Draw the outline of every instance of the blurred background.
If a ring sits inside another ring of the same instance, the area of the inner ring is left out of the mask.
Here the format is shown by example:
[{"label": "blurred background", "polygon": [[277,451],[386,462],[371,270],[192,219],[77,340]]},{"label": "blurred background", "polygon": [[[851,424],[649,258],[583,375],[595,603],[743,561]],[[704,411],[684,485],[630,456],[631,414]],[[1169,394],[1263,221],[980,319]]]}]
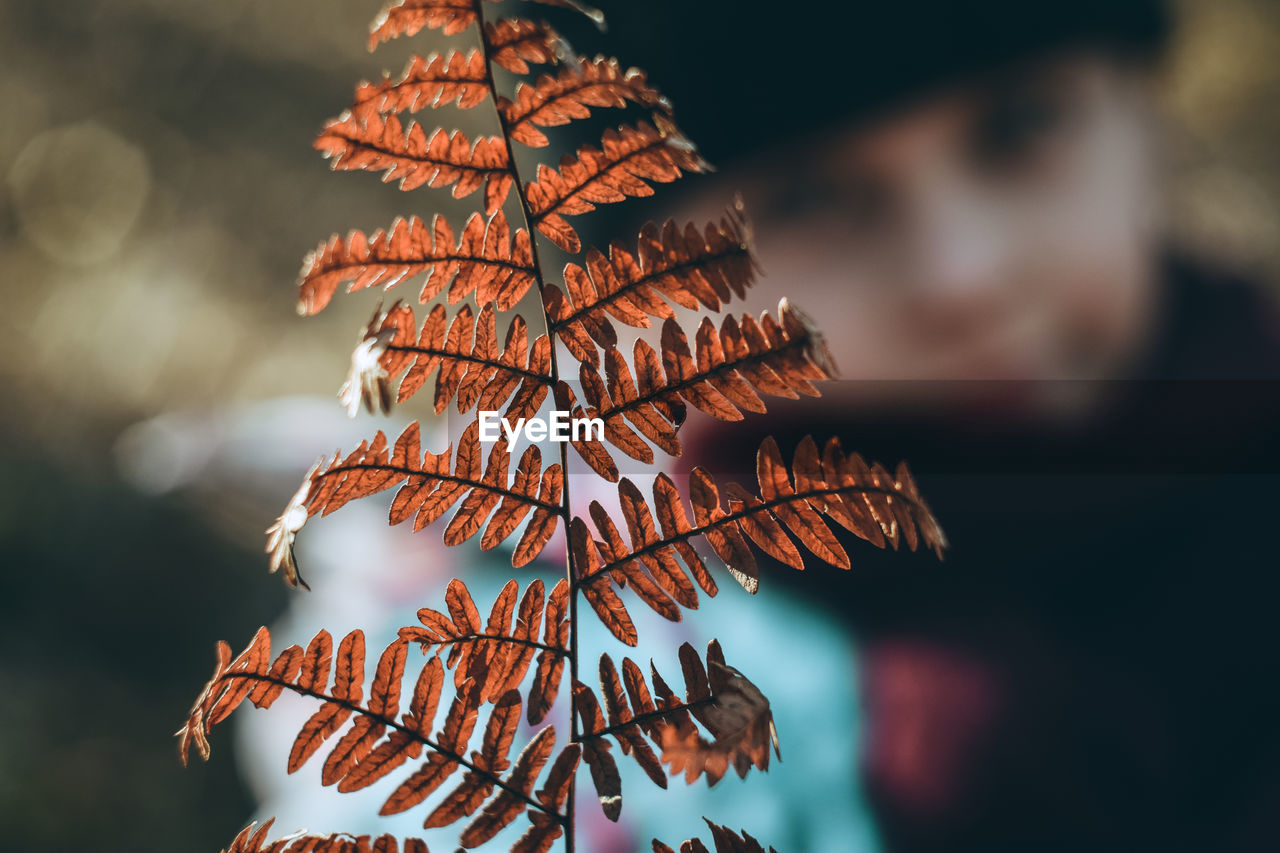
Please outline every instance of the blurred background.
[{"label": "blurred background", "polygon": [[[298,422],[312,423],[324,450],[367,432],[345,425],[332,400],[368,305],[335,306],[313,320],[296,317],[293,286],[302,257],[332,232],[379,226],[412,209],[397,189],[364,176],[332,176],[309,143],[323,120],[345,109],[354,82],[400,66],[413,44],[394,44],[373,58],[365,50],[366,26],[380,5],[372,0],[227,0],[214,4],[172,0],[0,0],[0,568],[0,673],[0,836],[12,850],[217,850],[255,809],[228,748],[219,760],[183,772],[171,736],[211,666],[214,640],[243,638],[280,614],[287,596],[265,572],[262,530],[282,507],[315,453],[295,432]],[[1280,3],[1261,0],[1186,0],[1160,96],[1171,122],[1172,201],[1185,238],[1280,282]],[[621,36],[620,60],[645,67],[644,47]]]}]

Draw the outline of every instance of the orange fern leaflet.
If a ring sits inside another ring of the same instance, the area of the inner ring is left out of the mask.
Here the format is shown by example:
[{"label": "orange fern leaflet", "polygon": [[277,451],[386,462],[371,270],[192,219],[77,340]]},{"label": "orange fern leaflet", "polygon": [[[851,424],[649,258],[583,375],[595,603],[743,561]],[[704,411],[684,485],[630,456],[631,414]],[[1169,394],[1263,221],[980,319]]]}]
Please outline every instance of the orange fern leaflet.
[{"label": "orange fern leaflet", "polygon": [[[516,316],[509,327],[500,352],[497,343],[496,316],[491,303],[476,318],[466,304],[448,322],[444,306],[435,305],[415,336],[414,316],[411,308],[397,304],[385,312],[376,312],[356,352],[368,357],[353,356],[353,370],[347,384],[354,386],[371,382],[378,386],[378,397],[389,396],[392,381],[399,376],[398,402],[403,402],[423,387],[432,374],[436,375],[434,406],[437,415],[445,411],[452,400],[460,414],[474,407],[490,411],[509,403],[508,417],[533,417],[548,394],[550,382],[551,344],[546,334],[530,343],[524,319]],[[354,416],[360,400],[348,400],[350,413]],[[365,401],[366,408],[373,412],[371,401]]]},{"label": "orange fern leaflet", "polygon": [[623,107],[630,103],[670,113],[670,103],[655,89],[648,85],[644,73],[636,69],[624,70],[616,60],[599,57],[594,60],[583,59],[566,66],[556,76],[542,75],[533,85],[521,84],[517,87],[514,101],[500,98],[498,105],[511,139],[528,146],[541,147],[549,144],[547,137],[533,126],[560,126],[588,116],[590,107]]},{"label": "orange fern leaflet", "polygon": [[[766,853],[765,848],[753,837],[747,833],[738,833],[704,818],[704,821],[712,832],[714,853]],[[680,846],[679,853],[710,853],[701,840],[695,838],[684,841]],[[652,846],[653,853],[676,853],[670,847],[655,839]],[[771,846],[767,853],[777,853]]]},{"label": "orange fern leaflet", "polygon": [[911,551],[922,545],[941,554],[947,542],[904,464],[892,475],[878,464],[870,466],[856,454],[846,455],[833,437],[821,453],[808,437],[798,447],[790,474],[772,438],[761,446],[757,461],[759,497],[732,483],[727,487],[728,509],[722,507],[719,488],[710,476],[696,467],[690,478],[691,522],[678,489],[666,475],[659,475],[653,486],[653,509],[635,485],[625,478],[619,482],[620,501],[631,539],[627,546],[602,508],[591,507],[599,539],[594,539],[580,518],[581,532],[570,529],[582,552],[577,586],[617,638],[630,646],[636,643],[635,627],[611,584],[628,585],[651,609],[672,620],[680,619],[679,606],[696,607],[696,600],[681,562],[709,595],[715,593],[705,563],[690,542],[702,536],[732,575],[749,593],[758,591],[760,572],[749,542],[780,561],[802,570],[805,563],[793,538],[825,563],[848,569],[852,563],[826,521],[826,517],[877,547],[905,545]]},{"label": "orange fern leaflet", "polygon": [[708,308],[716,312],[733,297],[742,298],[755,277],[756,267],[751,244],[751,230],[739,200],[719,223],[708,224],[703,232],[691,223],[681,230],[670,220],[660,230],[650,222],[642,231],[635,251],[614,242],[607,258],[595,248],[587,250],[585,267],[570,262],[564,269],[565,292],[552,283],[544,288],[544,301],[552,329],[578,360],[595,367],[600,362],[596,344],[607,349],[619,342],[610,318],[634,327],[649,328],[651,317],[667,320],[676,315],[664,298],[688,309]]},{"label": "orange fern leaflet", "polygon": [[184,762],[192,745],[207,759],[210,751],[207,733],[246,700],[259,708],[269,707],[286,690],[322,703],[299,731],[289,758],[289,771],[294,772],[319,752],[349,719],[354,722],[329,750],[322,771],[322,782],[350,792],[368,787],[410,761],[426,758],[387,798],[381,813],[392,814],[417,805],[461,770],[464,778],[427,817],[426,827],[444,826],[476,813],[488,800],[488,806],[462,833],[480,843],[509,824],[528,807],[543,816],[532,823],[527,837],[539,839],[558,834],[566,819],[562,811],[567,777],[579,759],[579,746],[572,743],[560,751],[543,790],[534,795],[532,788],[554,750],[555,728],[543,728],[512,763],[509,758],[522,703],[517,689],[507,690],[491,704],[481,749],[465,758],[467,744],[480,719],[483,699],[478,680],[469,681],[453,700],[439,730],[433,734],[434,720],[444,692],[443,667],[432,657],[421,670],[406,711],[400,715],[400,689],[406,661],[407,640],[396,640],[381,653],[368,699],[363,698],[365,641],[359,630],[345,636],[334,653],[330,634],[321,631],[306,648],[291,645],[271,663],[270,636],[264,627],[242,653],[232,660],[227,644],[219,644],[217,666],[179,734]]},{"label": "orange fern leaflet", "polygon": [[354,291],[379,285],[387,289],[414,275],[427,274],[419,299],[425,304],[448,287],[451,304],[475,293],[499,304],[501,311],[514,305],[537,282],[528,232],[520,228],[513,235],[501,211],[487,221],[477,213],[469,218],[457,239],[444,216],[436,216],[429,226],[417,217],[396,220],[388,231],[376,231],[371,237],[354,230],[345,241],[337,235],[306,258],[300,288],[299,312],[308,316],[325,308],[341,283],[351,282],[349,290]]},{"label": "orange fern leaflet", "polygon": [[501,139],[489,137],[471,141],[460,131],[447,132],[442,128],[427,134],[418,123],[410,121],[406,129],[397,116],[362,110],[358,113],[348,112],[328,123],[314,145],[330,159],[332,169],[384,171],[383,181],[399,180],[400,189],[408,191],[426,185],[434,188],[452,186],[454,198],[463,198],[483,186],[486,213],[495,213],[505,200],[513,180],[506,146]]},{"label": "orange fern leaflet", "polygon": [[[516,607],[517,582],[509,581],[495,602],[486,625],[481,625],[479,613],[464,583],[455,579],[450,583],[446,596],[448,614],[425,607],[417,612],[422,625],[400,629],[400,638],[420,643],[424,651],[435,647],[437,655],[448,648],[446,667],[455,670],[455,688],[462,690],[469,680],[477,680],[482,697],[489,698],[515,688],[522,682],[536,652],[538,660],[527,706],[528,721],[533,725],[541,722],[553,704],[558,691],[565,657],[569,654],[568,640],[569,624],[567,619],[569,588],[567,581],[561,579],[543,603],[543,582],[534,580]],[[541,642],[536,639],[545,613],[545,625]]]},{"label": "orange fern leaflet", "polygon": [[[274,820],[267,820],[260,826],[253,824],[246,826],[223,853],[398,853],[402,848],[394,836],[384,834],[374,838],[368,835],[353,836],[344,833],[321,836],[304,833],[298,833],[273,841],[267,840]],[[429,853],[427,846],[421,839],[403,839],[403,853]]]},{"label": "orange fern leaflet", "polygon": [[434,54],[427,58],[414,57],[399,78],[394,80],[387,74],[378,84],[364,83],[357,87],[352,112],[393,113],[410,112],[452,104],[464,109],[476,106],[488,97],[487,68],[482,52],[473,50],[465,54],[454,51],[445,56]]}]

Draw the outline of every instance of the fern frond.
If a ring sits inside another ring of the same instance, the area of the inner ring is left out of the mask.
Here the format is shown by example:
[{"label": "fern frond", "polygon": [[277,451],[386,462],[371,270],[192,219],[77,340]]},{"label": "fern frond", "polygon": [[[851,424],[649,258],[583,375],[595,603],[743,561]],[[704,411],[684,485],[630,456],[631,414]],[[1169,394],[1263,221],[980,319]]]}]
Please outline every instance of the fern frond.
[{"label": "fern frond", "polygon": [[314,143],[314,147],[323,153],[334,170],[383,171],[383,182],[399,181],[400,189],[407,191],[426,185],[435,188],[451,186],[453,198],[462,198],[483,187],[486,213],[494,214],[506,198],[513,180],[506,144],[500,137],[482,137],[472,141],[460,130],[448,131],[439,127],[428,136],[419,123],[410,121],[406,129],[397,116],[364,110],[357,113],[349,111],[329,121]]},{"label": "fern frond", "polygon": [[[420,301],[439,300],[418,319],[409,304],[379,305],[360,336],[339,398],[352,414],[383,411],[434,383],[434,411],[503,410],[508,419],[532,418],[553,392],[558,410],[604,423],[604,438],[570,438],[575,450],[597,474],[618,483],[619,514],[591,500],[587,519],[572,516],[567,449],[544,467],[540,448],[525,447],[513,471],[508,441],[499,440],[486,452],[478,420],[439,454],[420,448],[420,425],[410,424],[393,443],[381,432],[309,473],[267,535],[271,568],[302,587],[293,540],[310,517],[392,488],[389,523],[413,522],[416,531],[449,515],[442,534],[447,546],[481,535],[481,549],[492,549],[522,530],[512,556],[515,567],[532,561],[564,522],[567,575],[548,592],[543,582],[507,582],[483,616],[465,583],[456,579],[380,656],[365,697],[365,636],[357,630],[337,642],[325,631],[271,659],[270,637],[264,628],[240,655],[218,643],[216,666],[179,733],[183,762],[194,748],[207,759],[210,730],[246,702],[269,707],[285,691],[319,701],[291,747],[290,772],[323,754],[322,783],[355,792],[407,768],[380,809],[393,815],[435,798],[425,826],[444,826],[469,818],[459,840],[463,848],[485,844],[524,813],[529,823],[514,853],[546,853],[561,835],[574,851],[574,780],[585,760],[603,811],[616,821],[623,805],[614,743],[664,789],[670,775],[710,784],[767,766],[779,754],[770,705],[754,684],[727,664],[714,640],[703,658],[687,643],[679,656],[687,689],[679,698],[654,668],[600,658],[600,692],[581,684],[577,594],[619,641],[638,644],[637,628],[619,591],[629,587],[650,609],[673,621],[719,591],[694,543],[701,536],[746,589],[756,592],[759,574],[753,547],[800,570],[803,551],[846,569],[851,564],[830,520],[877,546],[942,550],[946,540],[904,466],[893,472],[846,454],[834,438],[821,450],[807,438],[788,467],[770,438],[757,454],[757,494],[731,483],[721,489],[704,470],[691,473],[687,501],[665,473],[654,480],[651,500],[629,479],[621,478],[613,451],[650,463],[655,448],[676,456],[689,405],[724,421],[763,411],[765,398],[816,395],[815,382],[834,377],[823,340],[809,321],[784,300],[777,315],[703,318],[691,345],[676,308],[716,312],[743,296],[758,272],[740,200],[717,223],[643,228],[635,245],[586,246],[584,256],[564,268],[563,285],[549,284],[534,229],[567,253],[584,251],[570,219],[710,167],[675,126],[669,102],[637,71],[614,60],[581,58],[548,25],[518,18],[485,20],[484,0],[392,0],[371,26],[370,48],[395,37],[434,28],[451,36],[475,26],[476,46],[413,58],[399,75],[359,84],[350,110],[327,123],[315,143],[335,169],[380,171],[404,189],[451,187],[455,199],[482,191],[484,212],[471,215],[457,235],[441,215],[333,238],[306,258],[299,281],[299,313],[313,314],[327,306],[340,286],[390,288],[421,274]],[[535,181],[522,180],[512,147],[546,147],[546,129],[587,117],[595,109],[641,107],[652,121],[605,131],[599,144],[538,167]],[[266,826],[242,831],[236,852],[302,853],[303,850],[399,853],[392,836],[291,836],[268,843]],[[426,131],[411,116],[428,108],[492,106],[501,135],[470,138],[459,130]],[[573,738],[559,751],[550,725],[511,757],[522,715],[534,726],[546,720],[568,671]],[[530,335],[529,317],[506,318],[505,340],[499,341],[499,312],[509,312],[537,286],[545,334]],[[708,822],[717,852],[764,853],[754,839]],[[407,653],[412,642],[426,656],[404,711],[400,707]],[[636,341],[628,359],[615,323],[641,330],[661,321],[660,344]],[[580,12],[601,25],[604,16],[578,0],[531,0]],[[577,360],[581,390],[558,362],[557,339]],[[531,77],[509,88],[496,68]],[[437,725],[451,669],[454,694]],[[405,840],[405,850],[427,853],[421,841]],[[680,850],[707,853],[695,838]]]},{"label": "fern frond", "polygon": [[584,521],[575,517],[569,531],[580,552],[578,587],[606,626],[622,642],[635,646],[635,627],[611,584],[628,585],[656,612],[673,621],[680,618],[679,606],[697,607],[693,589],[680,567],[681,561],[708,596],[716,594],[714,583],[690,540],[702,536],[740,584],[753,594],[758,589],[759,570],[749,543],[799,570],[805,565],[793,538],[825,563],[848,569],[852,563],[824,516],[878,547],[932,548],[940,557],[947,541],[903,463],[892,476],[879,464],[869,465],[857,454],[845,455],[837,438],[830,439],[821,454],[811,437],[800,442],[790,472],[772,438],[763,442],[757,457],[758,497],[734,483],[727,485],[728,509],[721,507],[720,490],[707,472],[695,468],[690,477],[691,523],[678,489],[664,473],[654,480],[653,511],[638,488],[625,477],[619,483],[620,502],[630,538],[625,544],[608,513],[596,503],[590,511],[600,539],[593,539]]},{"label": "fern frond", "polygon": [[[759,321],[745,315],[740,319],[726,317],[717,331],[710,318],[704,318],[696,335],[697,355],[690,350],[686,335],[674,318],[664,321],[661,339],[662,357],[646,342],[637,338],[634,347],[634,371],[615,347],[605,351],[605,376],[584,362],[579,369],[584,403],[580,404],[564,382],[556,388],[557,406],[572,412],[574,417],[599,417],[604,423],[604,439],[630,457],[649,464],[655,458],[645,438],[671,456],[681,453],[677,432],[686,415],[686,402],[721,420],[742,420],[742,408],[756,413],[767,410],[760,394],[794,399],[803,394],[818,396],[811,382],[834,378],[835,370],[822,338],[810,321],[783,300],[779,314],[781,324],[766,312]],[[597,472],[615,482],[618,468],[599,440],[573,442],[573,446]]]},{"label": "fern frond", "polygon": [[511,72],[522,75],[530,73],[529,63],[548,65],[557,64],[566,58],[571,52],[566,42],[547,23],[515,18],[508,18],[484,24],[484,38],[488,48],[490,60]]},{"label": "fern frond", "polygon": [[[526,709],[531,725],[542,721],[558,693],[564,658],[568,655],[568,581],[560,580],[545,599],[542,580],[532,581],[516,607],[518,584],[514,579],[507,583],[495,601],[486,625],[481,625],[479,613],[464,582],[455,579],[450,582],[446,595],[447,614],[427,607],[417,611],[422,626],[403,627],[398,634],[402,639],[420,644],[425,652],[434,648],[437,657],[448,649],[445,667],[453,670],[455,686],[460,691],[469,680],[479,685],[482,701],[490,701],[523,683],[536,651],[538,664]],[[542,642],[537,641],[545,609],[546,621]]]},{"label": "fern frond", "polygon": [[[394,835],[384,834],[375,837],[368,835],[357,836],[344,833],[317,835],[299,832],[271,841],[266,840],[275,819],[269,819],[260,826],[253,822],[242,830],[223,853],[399,853],[401,845]],[[429,853],[426,843],[420,839],[405,838],[403,842],[403,853]]]},{"label": "fern frond", "polygon": [[[401,691],[408,641],[398,638],[381,653],[367,701],[363,695],[365,671],[365,639],[359,629],[345,636],[334,654],[330,634],[320,631],[307,647],[290,646],[271,664],[269,632],[264,627],[233,661],[225,642],[218,645],[218,667],[193,707],[180,735],[180,754],[185,764],[191,744],[207,759],[209,755],[208,733],[246,700],[261,708],[269,707],[285,691],[322,701],[320,707],[301,728],[289,756],[288,769],[292,773],[316,755],[349,719],[354,722],[330,749],[322,769],[322,782],[346,793],[367,787],[406,762],[428,754],[422,765],[393,791],[381,809],[387,815],[415,807],[459,770],[465,771],[461,782],[426,819],[426,827],[447,825],[475,812],[498,790],[504,805],[486,817],[485,825],[502,829],[527,807],[543,812],[544,817],[563,824],[565,818],[551,799],[531,795],[535,779],[554,749],[554,727],[546,727],[537,733],[509,775],[509,755],[520,716],[521,697],[514,689],[497,698],[487,721],[481,749],[466,757],[467,744],[480,718],[481,692],[472,681],[456,696],[439,731],[431,734],[445,681],[440,660],[431,657],[420,671],[406,714],[400,715]],[[572,757],[563,761],[576,764],[577,746],[569,746]],[[513,799],[520,807],[513,810],[505,804]]]},{"label": "fern frond", "polygon": [[[768,700],[748,679],[725,663],[718,641],[708,645],[705,666],[694,648],[687,642],[678,650],[686,685],[685,699],[678,698],[651,664],[652,694],[639,665],[624,657],[621,673],[607,654],[600,657],[600,701],[588,686],[575,683],[575,706],[581,719],[583,755],[597,781],[597,792],[607,815],[616,820],[622,804],[617,769],[605,738],[613,737],[624,755],[631,755],[657,786],[668,787],[662,763],[669,764],[672,775],[683,773],[688,783],[705,774],[709,786],[719,781],[731,767],[743,778],[752,767],[767,771],[770,748],[779,755],[777,737]],[[695,722],[705,728],[714,740],[704,738]]]},{"label": "fern frond", "polygon": [[[425,28],[442,30],[445,35],[455,35],[462,32],[478,19],[480,3],[476,0],[392,0],[381,11],[371,24],[370,30],[369,49],[373,51],[380,43],[402,36],[413,36]],[[599,27],[603,27],[604,17],[599,10],[575,0],[532,0],[543,4],[570,9],[587,17]],[[527,73],[519,68],[510,68],[518,73]]]},{"label": "fern frond", "polygon": [[[434,412],[443,413],[453,399],[460,414],[476,406],[481,410],[497,410],[511,400],[506,416],[511,419],[534,417],[550,389],[551,342],[546,335],[539,336],[530,348],[526,323],[519,315],[512,318],[502,350],[498,351],[494,303],[488,303],[478,316],[465,304],[449,324],[444,306],[435,305],[417,332],[411,307],[397,303],[385,312],[376,311],[353,355],[351,372],[340,394],[353,416],[363,400],[367,409],[374,411],[373,403],[390,399],[392,381],[401,374],[397,402],[403,402],[419,390],[439,368],[434,395]],[[357,388],[373,388],[361,397],[354,396]]]},{"label": "fern frond", "polygon": [[[661,727],[662,762],[669,765],[672,775],[683,773],[688,784],[703,775],[711,787],[731,768],[743,779],[752,767],[767,771],[771,752],[781,761],[778,738],[768,701],[755,685],[738,671],[726,665],[718,643],[713,640],[708,646],[705,669],[692,647],[686,644],[679,651],[687,688],[684,703],[691,717],[706,729],[715,740],[709,741],[686,718],[678,717],[675,723]],[[680,702],[654,671],[653,685],[663,709],[657,718],[666,720],[666,709]]]},{"label": "fern frond", "polygon": [[466,52],[452,51],[445,55],[434,53],[427,57],[414,56],[400,76],[394,79],[387,73],[379,83],[362,82],[357,87],[352,108],[353,115],[368,112],[394,113],[411,112],[453,104],[466,110],[483,102],[489,94],[488,73],[483,53],[477,49]]},{"label": "fern frond", "polygon": [[599,56],[592,60],[582,59],[566,65],[555,75],[542,75],[532,84],[520,82],[515,91],[515,99],[499,98],[498,108],[511,139],[531,147],[543,147],[549,144],[547,137],[535,127],[561,126],[590,115],[590,107],[621,108],[630,103],[669,114],[672,106],[663,95],[648,84],[644,72],[634,68],[623,70],[616,59]]},{"label": "fern frond", "polygon": [[663,297],[687,309],[708,308],[716,312],[734,296],[741,298],[754,280],[756,271],[751,228],[739,199],[718,223],[708,223],[701,232],[691,223],[682,229],[669,219],[661,229],[649,222],[642,230],[634,251],[617,242],[611,245],[608,258],[594,248],[587,249],[585,268],[571,263],[564,268],[565,291],[552,283],[544,286],[544,302],[552,330],[580,362],[596,367],[599,361],[596,345],[606,348],[616,346],[618,339],[610,318],[636,328],[649,328],[651,317],[666,320],[676,316]]},{"label": "fern frond", "polygon": [[[715,853],[767,853],[760,842],[746,832],[736,833],[724,826],[718,825],[704,817],[703,819],[711,830]],[[694,838],[682,842],[679,849],[681,853],[709,853],[707,848],[700,839]],[[670,847],[655,838],[652,843],[652,853],[676,853]],[[778,853],[774,848],[768,847],[768,853]]]},{"label": "fern frond", "polygon": [[439,29],[446,35],[454,35],[462,32],[478,19],[479,4],[473,0],[392,0],[379,13],[370,26],[369,49],[373,50],[381,43],[398,37],[415,35],[424,28]]},{"label": "fern frond", "polygon": [[299,314],[314,315],[327,305],[340,285],[350,281],[349,292],[380,285],[387,290],[414,275],[427,274],[419,299],[424,304],[449,287],[449,302],[454,305],[475,292],[479,302],[496,302],[500,311],[513,307],[537,281],[529,234],[522,228],[512,234],[506,218],[500,210],[488,219],[477,213],[469,217],[457,239],[445,217],[436,215],[429,226],[419,218],[396,219],[388,230],[377,230],[370,236],[352,230],[346,239],[336,235],[305,258],[299,282]]},{"label": "fern frond", "polygon": [[[390,522],[396,525],[415,515],[414,530],[420,530],[437,520],[455,504],[463,502],[446,527],[443,540],[450,545],[460,544],[485,528],[481,548],[491,548],[508,538],[531,511],[531,518],[513,554],[513,565],[522,566],[534,559],[554,533],[561,510],[560,497],[564,484],[563,471],[557,463],[542,469],[540,451],[532,444],[522,454],[513,479],[509,480],[510,453],[505,440],[496,441],[482,470],[478,421],[471,423],[461,437],[455,457],[451,447],[439,454],[420,450],[420,428],[416,422],[407,427],[390,450],[383,431],[344,457],[339,454],[308,477],[306,498],[292,501],[269,532],[276,531],[276,550],[290,546],[301,525],[296,517],[304,511],[307,518],[318,513],[328,515],[351,500],[366,497],[402,484],[391,505]],[[298,582],[296,568],[288,579],[293,586]]]},{"label": "fern frond", "polygon": [[591,212],[598,204],[618,202],[630,197],[653,195],[651,184],[675,181],[685,172],[704,172],[710,167],[669,119],[659,113],[654,116],[654,125],[643,122],[635,126],[626,126],[604,132],[600,148],[582,146],[575,157],[564,156],[557,171],[543,164],[539,166],[537,180],[525,187],[531,224],[565,251],[576,254],[582,248],[576,231],[563,217]]}]

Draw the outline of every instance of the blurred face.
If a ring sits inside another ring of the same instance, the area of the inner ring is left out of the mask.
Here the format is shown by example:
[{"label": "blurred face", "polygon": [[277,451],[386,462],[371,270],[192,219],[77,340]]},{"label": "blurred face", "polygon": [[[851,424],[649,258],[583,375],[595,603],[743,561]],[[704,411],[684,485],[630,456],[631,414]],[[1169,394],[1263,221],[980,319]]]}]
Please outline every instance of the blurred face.
[{"label": "blurred face", "polygon": [[760,254],[770,298],[789,294],[823,327],[844,379],[942,380],[1099,378],[1121,371],[1141,344],[1153,312],[1153,173],[1145,79],[1107,59],[1090,54],[1049,61],[942,94],[868,127],[827,133],[811,150],[778,152],[752,170],[743,194],[758,225]]}]

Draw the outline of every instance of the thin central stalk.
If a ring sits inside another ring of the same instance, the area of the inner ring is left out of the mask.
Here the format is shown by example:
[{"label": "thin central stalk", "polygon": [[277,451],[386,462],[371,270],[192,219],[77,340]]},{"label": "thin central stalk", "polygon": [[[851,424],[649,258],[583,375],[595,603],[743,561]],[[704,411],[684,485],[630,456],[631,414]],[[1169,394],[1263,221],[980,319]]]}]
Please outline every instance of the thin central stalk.
[{"label": "thin central stalk", "polygon": [[[557,357],[555,329],[547,312],[544,296],[544,274],[539,258],[537,236],[533,229],[524,186],[519,174],[507,122],[498,106],[498,92],[484,27],[483,0],[473,0],[485,70],[485,79],[495,114],[501,129],[515,195],[519,202],[523,226],[529,236],[533,269],[538,290],[539,307],[550,346],[550,369],[553,401],[554,390],[560,379]],[[581,739],[573,688],[578,682],[578,664],[577,573],[572,549],[569,545],[569,530],[571,517],[570,482],[568,463],[568,444],[559,442],[560,464],[564,483],[558,513],[562,522],[566,559],[566,579],[570,587],[569,604],[569,618],[570,720],[571,742],[576,743]],[[570,853],[575,851],[575,818],[576,780],[571,778],[565,813],[565,850]]]}]

